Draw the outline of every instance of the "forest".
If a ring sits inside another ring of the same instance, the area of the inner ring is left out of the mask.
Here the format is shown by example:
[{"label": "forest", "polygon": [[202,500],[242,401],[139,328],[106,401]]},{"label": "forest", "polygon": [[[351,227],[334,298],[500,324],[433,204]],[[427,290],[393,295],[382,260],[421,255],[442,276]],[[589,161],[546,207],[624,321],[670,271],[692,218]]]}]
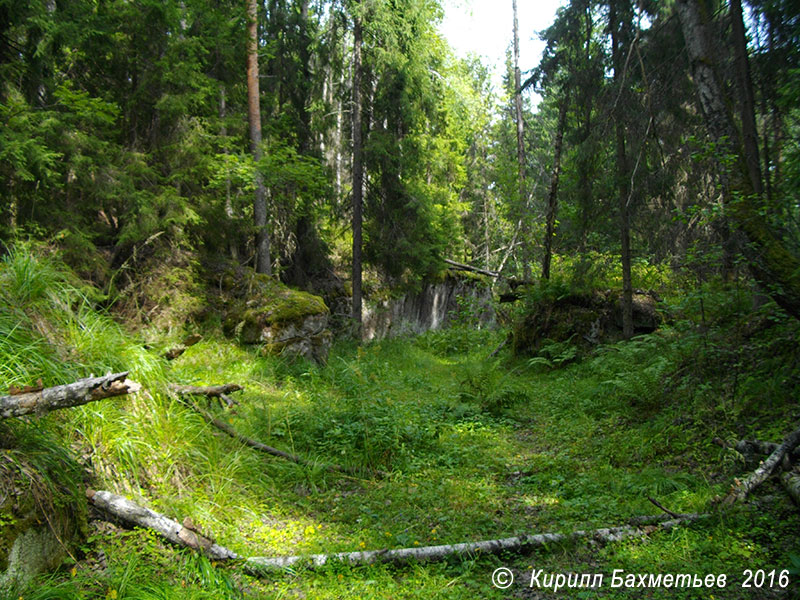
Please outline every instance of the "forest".
[{"label": "forest", "polygon": [[[564,0],[544,31],[520,30],[514,5],[501,81],[483,57],[458,55],[442,33],[443,0],[0,0],[0,599],[72,599],[441,598],[800,598],[800,7],[792,0]],[[520,69],[520,39],[534,37],[546,45],[535,69]]]}]

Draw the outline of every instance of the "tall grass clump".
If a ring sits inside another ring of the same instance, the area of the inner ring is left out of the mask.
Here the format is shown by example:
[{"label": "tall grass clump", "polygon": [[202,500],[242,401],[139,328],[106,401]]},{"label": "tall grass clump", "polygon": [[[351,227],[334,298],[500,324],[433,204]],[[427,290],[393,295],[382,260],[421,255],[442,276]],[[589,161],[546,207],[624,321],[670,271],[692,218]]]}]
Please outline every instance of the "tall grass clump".
[{"label": "tall grass clump", "polygon": [[0,263],[0,373],[7,384],[26,385],[41,379],[45,386],[67,383],[77,378],[112,371],[131,371],[131,377],[147,383],[161,378],[161,362],[147,352],[101,309],[91,302],[92,288],[79,280],[58,258],[41,247],[30,244],[20,244],[9,251]]}]

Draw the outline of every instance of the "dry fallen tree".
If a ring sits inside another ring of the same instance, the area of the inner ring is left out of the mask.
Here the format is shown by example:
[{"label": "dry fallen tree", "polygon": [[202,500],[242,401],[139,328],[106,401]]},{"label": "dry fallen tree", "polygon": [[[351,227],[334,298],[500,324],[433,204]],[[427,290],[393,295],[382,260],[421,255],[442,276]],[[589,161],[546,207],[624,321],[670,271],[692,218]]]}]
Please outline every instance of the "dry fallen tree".
[{"label": "dry fallen tree", "polygon": [[184,519],[183,525],[162,514],[140,506],[126,498],[107,491],[88,490],[87,495],[92,504],[116,518],[129,524],[154,530],[172,543],[197,550],[216,560],[242,560],[244,568],[255,575],[267,570],[284,569],[299,565],[318,567],[334,561],[360,565],[382,562],[401,563],[412,561],[429,561],[440,560],[452,555],[517,551],[550,544],[585,539],[590,539],[607,543],[633,537],[642,537],[660,530],[669,530],[679,525],[692,522],[707,516],[696,514],[681,515],[677,518],[665,520],[663,516],[643,517],[638,520],[654,524],[639,526],[625,526],[575,531],[571,533],[548,533],[455,544],[420,547],[280,557],[255,557],[245,558],[218,544],[194,527],[189,519]]},{"label": "dry fallen tree", "polygon": [[[724,500],[724,504],[731,504],[743,500],[756,488],[769,478],[786,457],[789,457],[800,444],[800,427],[786,437],[783,443],[776,446],[767,459],[761,463],[759,467],[743,480],[737,480],[728,495]],[[770,443],[759,443],[760,448],[772,448]]]},{"label": "dry fallen tree", "polygon": [[126,379],[129,372],[126,372],[82,379],[69,384],[4,396],[0,397],[0,419],[22,416],[33,413],[37,415],[41,415],[54,410],[81,405],[111,397],[129,394],[139,391],[141,385]]}]

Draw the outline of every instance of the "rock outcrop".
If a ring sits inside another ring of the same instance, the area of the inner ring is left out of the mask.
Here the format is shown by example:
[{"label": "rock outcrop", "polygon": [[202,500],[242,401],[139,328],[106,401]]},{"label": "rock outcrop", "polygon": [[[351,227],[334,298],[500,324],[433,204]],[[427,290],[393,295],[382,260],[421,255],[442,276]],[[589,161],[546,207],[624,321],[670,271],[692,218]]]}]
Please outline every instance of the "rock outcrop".
[{"label": "rock outcrop", "polygon": [[322,363],[326,361],[333,337],[328,327],[330,313],[322,298],[309,293],[292,289],[265,275],[254,273],[251,269],[230,265],[215,271],[216,280],[220,294],[219,299],[223,315],[223,332],[244,344],[261,344],[265,353],[284,353],[300,356]]},{"label": "rock outcrop", "polygon": [[430,330],[435,330],[452,324],[460,319],[476,327],[484,327],[492,325],[495,319],[491,291],[488,282],[482,277],[459,272],[448,272],[441,282],[425,284],[420,291],[382,300],[365,300],[362,316],[362,337],[364,341],[405,334],[418,334]]},{"label": "rock outcrop", "polygon": [[[513,347],[516,354],[536,354],[545,342],[570,342],[578,346],[588,347],[603,343],[613,342],[622,339],[622,315],[621,292],[612,290],[597,290],[592,293],[580,294],[570,294],[554,299],[541,300],[515,326],[513,332]],[[635,334],[655,332],[663,319],[657,309],[658,299],[654,293],[637,291],[633,296],[633,321]]]}]

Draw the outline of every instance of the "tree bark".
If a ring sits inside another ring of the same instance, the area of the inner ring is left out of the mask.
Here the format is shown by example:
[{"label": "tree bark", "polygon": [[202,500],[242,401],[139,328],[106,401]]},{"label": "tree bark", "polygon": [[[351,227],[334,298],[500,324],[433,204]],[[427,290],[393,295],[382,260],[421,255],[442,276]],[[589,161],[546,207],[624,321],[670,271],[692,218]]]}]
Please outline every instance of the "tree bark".
[{"label": "tree bark", "polygon": [[750,177],[741,135],[729,109],[730,103],[718,74],[707,26],[708,18],[697,0],[677,0],[676,5],[690,62],[691,73],[710,137],[717,146],[717,153],[724,159],[730,157],[733,161],[721,160],[719,176],[725,208],[752,245],[751,269],[755,277],[782,308],[796,318],[800,318],[800,260],[790,251],[760,212],[757,192]]},{"label": "tree bark", "polygon": [[[257,0],[247,0],[248,28],[247,73],[248,112],[251,152],[256,163],[262,158],[261,144],[262,140],[259,85]],[[271,275],[270,243],[267,225],[267,214],[266,191],[261,174],[256,164],[255,172],[254,222],[255,228],[256,272]]]},{"label": "tree bark", "polygon": [[201,395],[209,397],[220,397],[224,395],[245,389],[237,384],[226,384],[214,386],[197,386],[177,384],[169,384],[167,388],[181,395]]},{"label": "tree bark", "polygon": [[514,96],[516,123],[518,174],[518,186],[522,225],[522,248],[523,276],[526,280],[531,278],[530,260],[527,221],[527,199],[525,166],[524,129],[521,88],[521,75],[519,65],[519,44],[517,0],[512,0],[513,20],[513,49],[514,71]]},{"label": "tree bark", "polygon": [[81,405],[111,397],[129,394],[139,391],[141,385],[126,379],[128,372],[117,373],[104,376],[82,379],[70,384],[52,387],[40,390],[0,397],[0,420],[34,413],[38,416],[54,410]]},{"label": "tree bark", "polygon": [[795,503],[800,507],[800,471],[796,470],[786,473],[781,476],[781,481],[787,492]]},{"label": "tree bark", "polygon": [[631,269],[630,231],[630,220],[629,203],[631,195],[629,185],[629,167],[626,152],[625,125],[625,111],[620,100],[627,96],[621,87],[624,83],[624,69],[622,57],[622,31],[625,26],[617,11],[617,0],[610,0],[609,5],[609,20],[612,42],[612,59],[614,71],[613,80],[617,88],[618,100],[614,108],[617,178],[619,201],[621,249],[622,275],[623,280],[622,303],[623,335],[626,340],[633,336],[632,284]]},{"label": "tree bark", "polygon": [[86,493],[89,500],[93,505],[118,519],[132,525],[154,530],[171,542],[178,545],[191,548],[206,554],[210,559],[222,560],[237,559],[241,557],[198,532],[177,522],[162,514],[141,506],[122,496],[106,491],[96,491],[89,489]]},{"label": "tree bark", "polygon": [[362,136],[361,113],[362,109],[361,94],[361,79],[362,59],[361,55],[362,37],[362,22],[359,14],[360,2],[355,2],[352,89],[352,144],[353,148],[352,167],[352,199],[353,221],[352,274],[352,305],[351,314],[357,328],[356,335],[360,337],[362,322],[362,220],[363,188]]},{"label": "tree bark", "polygon": [[354,565],[360,565],[376,563],[403,563],[412,560],[434,561],[443,559],[452,555],[469,554],[492,554],[544,546],[549,544],[588,538],[607,543],[634,537],[642,537],[659,530],[669,530],[683,523],[690,523],[706,515],[684,515],[680,518],[663,521],[655,525],[639,527],[626,526],[588,530],[579,530],[568,534],[548,533],[474,542],[413,548],[407,548],[299,556],[276,557],[272,558],[254,557],[247,559],[247,565],[264,569],[284,569],[300,563],[307,563],[313,567],[320,567],[331,561],[338,561]]},{"label": "tree bark", "polygon": [[544,253],[542,265],[542,279],[549,280],[552,255],[552,247],[555,234],[555,224],[558,208],[558,191],[561,167],[561,159],[563,139],[569,101],[569,95],[566,90],[561,101],[555,141],[553,169],[548,197],[548,207],[544,245]]},{"label": "tree bark", "polygon": [[758,143],[758,136],[755,119],[755,101],[747,54],[746,34],[743,19],[741,0],[731,0],[731,18],[737,81],[740,98],[740,117],[742,122],[743,142],[745,153],[745,160],[753,189],[756,194],[762,194],[762,184]]}]

